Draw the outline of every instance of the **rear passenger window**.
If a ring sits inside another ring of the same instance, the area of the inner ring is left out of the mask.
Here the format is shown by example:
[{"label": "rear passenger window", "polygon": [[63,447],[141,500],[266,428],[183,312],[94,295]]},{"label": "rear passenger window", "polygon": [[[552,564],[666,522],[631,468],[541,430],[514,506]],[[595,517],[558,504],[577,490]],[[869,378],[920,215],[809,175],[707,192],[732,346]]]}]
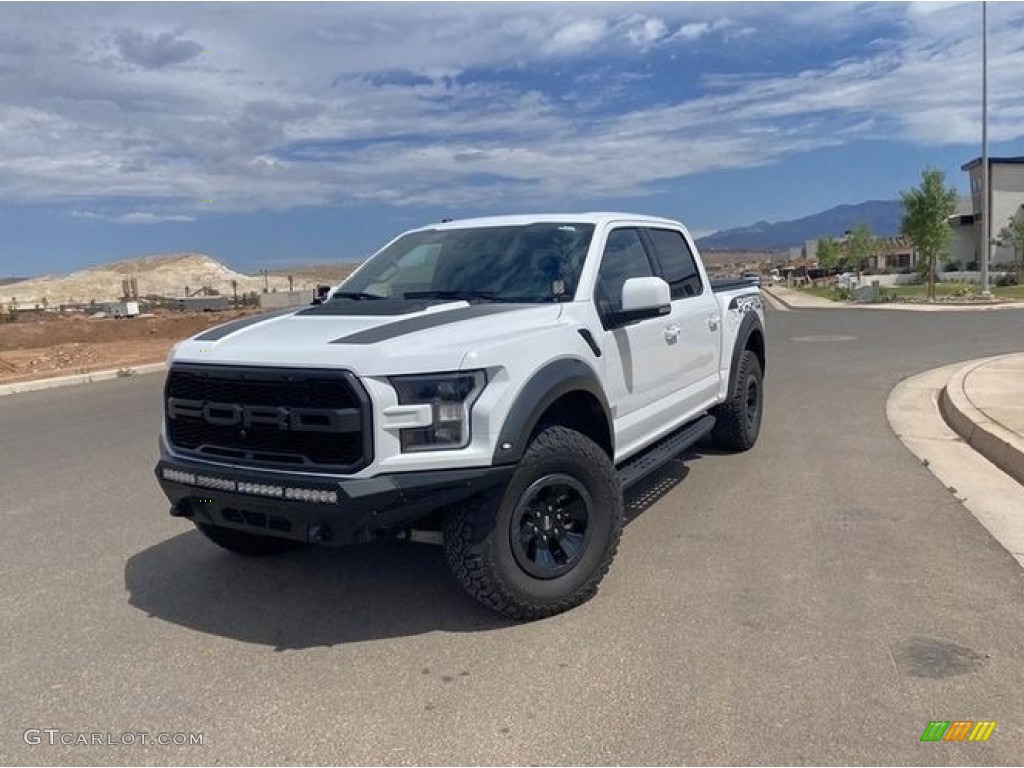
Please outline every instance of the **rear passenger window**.
[{"label": "rear passenger window", "polygon": [[670,284],[672,298],[677,299],[702,294],[702,285],[695,259],[683,235],[679,231],[652,228],[647,231],[655,250],[656,256],[661,265],[664,279]]}]

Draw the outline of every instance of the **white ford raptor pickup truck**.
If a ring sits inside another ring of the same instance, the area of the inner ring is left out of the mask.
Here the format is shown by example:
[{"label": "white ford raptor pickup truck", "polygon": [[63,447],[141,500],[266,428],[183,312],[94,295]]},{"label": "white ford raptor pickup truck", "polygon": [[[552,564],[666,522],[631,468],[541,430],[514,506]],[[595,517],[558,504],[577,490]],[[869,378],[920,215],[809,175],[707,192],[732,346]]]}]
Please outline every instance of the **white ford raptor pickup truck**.
[{"label": "white ford raptor pickup truck", "polygon": [[624,522],[623,490],[705,437],[720,449],[742,451],[753,447],[761,426],[766,355],[763,306],[758,287],[749,281],[711,282],[687,230],[675,221],[629,213],[508,216],[450,221],[403,233],[372,256],[319,304],[231,321],[178,344],[169,357],[157,478],[171,504],[171,515],[189,519],[212,542],[242,555],[271,555],[304,545],[432,536],[441,540],[454,577],[483,605],[515,619],[539,618],[572,608],[594,595],[614,556]]}]

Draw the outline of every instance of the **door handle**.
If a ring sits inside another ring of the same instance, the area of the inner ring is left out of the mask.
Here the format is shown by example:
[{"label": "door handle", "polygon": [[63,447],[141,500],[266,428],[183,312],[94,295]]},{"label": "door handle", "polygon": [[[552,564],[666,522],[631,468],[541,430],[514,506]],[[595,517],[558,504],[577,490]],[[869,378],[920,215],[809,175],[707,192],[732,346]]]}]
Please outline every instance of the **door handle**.
[{"label": "door handle", "polygon": [[714,331],[718,329],[719,324],[721,320],[721,316],[716,313],[710,313],[707,318],[707,323],[710,330]]},{"label": "door handle", "polygon": [[667,342],[671,343],[677,340],[681,332],[680,326],[676,324],[672,324],[664,328],[664,337]]}]

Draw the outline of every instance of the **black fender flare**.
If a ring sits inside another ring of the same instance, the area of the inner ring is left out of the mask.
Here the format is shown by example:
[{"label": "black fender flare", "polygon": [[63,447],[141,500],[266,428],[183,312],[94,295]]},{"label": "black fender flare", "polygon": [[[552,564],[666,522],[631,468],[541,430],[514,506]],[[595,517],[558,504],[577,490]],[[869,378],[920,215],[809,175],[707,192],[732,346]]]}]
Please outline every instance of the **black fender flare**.
[{"label": "black fender flare", "polygon": [[522,458],[529,438],[544,412],[562,396],[573,392],[582,391],[594,396],[602,408],[610,437],[614,441],[614,432],[611,411],[597,373],[581,359],[565,358],[547,364],[536,372],[521,389],[504,421],[494,448],[492,461],[494,465],[515,464]]},{"label": "black fender flare", "polygon": [[[728,387],[726,392],[730,393],[734,390],[741,353],[746,349],[751,336],[756,332],[760,334],[762,341],[762,346],[765,338],[764,327],[757,313],[753,311],[744,312],[744,316],[736,335],[736,341],[732,351]],[[766,357],[762,361],[762,373],[764,373]]]}]

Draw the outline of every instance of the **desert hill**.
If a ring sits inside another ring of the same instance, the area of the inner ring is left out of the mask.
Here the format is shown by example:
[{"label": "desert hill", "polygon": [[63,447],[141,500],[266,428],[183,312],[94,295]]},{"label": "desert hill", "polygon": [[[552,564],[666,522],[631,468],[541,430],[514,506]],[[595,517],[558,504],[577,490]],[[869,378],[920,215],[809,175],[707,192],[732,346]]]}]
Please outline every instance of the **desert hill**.
[{"label": "desert hill", "polygon": [[301,267],[269,273],[265,281],[262,275],[252,276],[236,272],[205,253],[181,252],[148,256],[98,265],[63,276],[47,276],[20,281],[4,286],[0,299],[5,306],[13,301],[20,307],[31,307],[38,304],[54,306],[64,303],[117,300],[123,296],[122,280],[136,278],[139,296],[179,297],[185,295],[186,287],[192,296],[204,288],[231,296],[236,282],[238,294],[254,291],[262,292],[265,286],[272,291],[287,291],[289,287],[287,275],[293,275],[293,289],[312,292],[318,282],[329,282],[341,265],[324,265],[324,276],[319,278],[317,268]]}]

